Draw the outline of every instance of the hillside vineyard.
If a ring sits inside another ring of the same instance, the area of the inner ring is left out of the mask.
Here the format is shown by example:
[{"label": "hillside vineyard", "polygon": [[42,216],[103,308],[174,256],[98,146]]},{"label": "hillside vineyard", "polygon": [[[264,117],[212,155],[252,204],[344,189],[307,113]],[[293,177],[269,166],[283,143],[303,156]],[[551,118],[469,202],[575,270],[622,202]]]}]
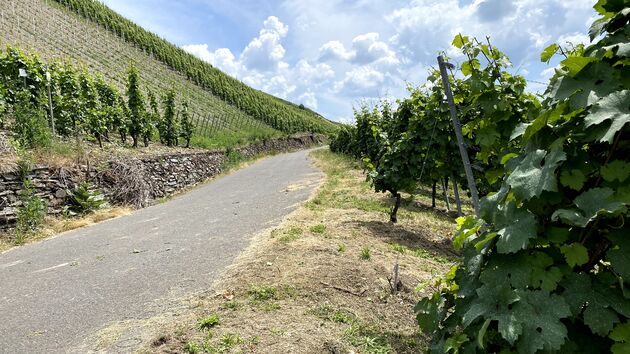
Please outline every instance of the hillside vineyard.
[{"label": "hillside vineyard", "polygon": [[[194,80],[182,70],[164,62],[163,58],[138,43],[118,27],[121,23],[152,39],[161,46],[179,51],[175,46],[135,25],[99,3],[91,1],[5,0],[0,5],[0,46],[16,46],[28,52],[37,53],[43,61],[65,60],[78,66],[83,65],[92,73],[101,75],[124,91],[129,62],[135,62],[139,67],[142,84],[161,97],[172,88],[188,101],[198,132],[210,133],[219,130],[232,131],[273,128],[289,133],[301,131],[328,132],[336,126],[315,113],[248,87],[214,68],[187,54],[189,64],[196,64],[195,70],[210,70],[219,80],[216,84],[233,88],[230,95],[219,96],[215,92],[227,90],[202,84],[200,80]],[[111,24],[81,15],[86,13],[83,8],[94,6],[110,20]]]}]

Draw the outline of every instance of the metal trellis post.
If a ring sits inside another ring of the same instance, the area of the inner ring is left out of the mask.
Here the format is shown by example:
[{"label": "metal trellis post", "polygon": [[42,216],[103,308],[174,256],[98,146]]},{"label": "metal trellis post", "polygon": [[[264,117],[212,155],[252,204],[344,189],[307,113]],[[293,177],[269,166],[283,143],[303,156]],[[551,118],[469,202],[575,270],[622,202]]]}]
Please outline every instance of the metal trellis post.
[{"label": "metal trellis post", "polygon": [[468,184],[471,194],[474,209],[476,216],[480,216],[479,197],[467,150],[465,146],[463,136],[461,130],[461,124],[457,116],[457,111],[454,102],[449,80],[448,81],[447,65],[452,65],[445,62],[442,56],[438,56],[437,60],[439,65],[445,93],[446,95],[455,132],[467,179]]}]

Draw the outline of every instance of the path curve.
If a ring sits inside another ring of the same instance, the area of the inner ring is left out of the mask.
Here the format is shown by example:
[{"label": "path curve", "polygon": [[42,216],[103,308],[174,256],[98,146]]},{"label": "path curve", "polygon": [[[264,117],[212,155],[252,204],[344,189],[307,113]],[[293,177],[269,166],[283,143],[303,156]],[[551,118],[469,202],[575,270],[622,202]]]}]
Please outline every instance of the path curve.
[{"label": "path curve", "polygon": [[155,315],[171,301],[210,287],[220,273],[248,244],[254,234],[277,224],[307,198],[321,179],[321,173],[309,163],[308,150],[265,158],[229,175],[219,178],[165,203],[140,210],[128,216],[111,220],[0,254],[0,353],[65,353],[75,351],[85,338],[114,322],[147,318]]}]

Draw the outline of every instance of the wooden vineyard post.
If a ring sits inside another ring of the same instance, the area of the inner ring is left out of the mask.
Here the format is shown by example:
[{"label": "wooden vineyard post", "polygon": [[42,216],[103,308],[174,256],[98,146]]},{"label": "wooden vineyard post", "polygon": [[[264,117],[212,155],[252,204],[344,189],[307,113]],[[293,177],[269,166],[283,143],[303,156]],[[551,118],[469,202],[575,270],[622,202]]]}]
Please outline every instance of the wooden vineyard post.
[{"label": "wooden vineyard post", "polygon": [[461,130],[461,124],[457,116],[457,111],[454,102],[447,73],[447,65],[452,65],[445,62],[442,56],[437,57],[443,83],[444,89],[449,107],[453,125],[457,139],[459,148],[469,187],[476,216],[480,217],[479,197],[467,150],[465,146],[463,136]]},{"label": "wooden vineyard post", "polygon": [[452,183],[453,185],[454,193],[457,209],[457,213],[458,217],[463,215],[461,205],[461,201],[460,199],[458,185],[454,174],[451,174]]},{"label": "wooden vineyard post", "polygon": [[447,211],[451,212],[450,211],[450,204],[448,196],[448,191],[446,183],[446,178],[442,178],[441,183],[442,181],[442,187],[443,195],[446,205]]},{"label": "wooden vineyard post", "polygon": [[49,113],[50,113],[51,128],[53,136],[55,135],[55,123],[53,109],[52,97],[51,86],[51,76],[48,65],[46,65],[45,68],[45,76],[47,84],[48,98]]}]

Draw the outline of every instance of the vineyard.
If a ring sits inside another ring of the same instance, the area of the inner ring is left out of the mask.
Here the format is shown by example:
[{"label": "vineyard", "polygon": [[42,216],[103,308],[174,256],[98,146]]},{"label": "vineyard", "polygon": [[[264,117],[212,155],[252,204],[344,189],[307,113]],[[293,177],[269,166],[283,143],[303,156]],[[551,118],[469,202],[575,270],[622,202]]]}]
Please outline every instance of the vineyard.
[{"label": "vineyard", "polygon": [[[471,201],[475,214],[457,218],[458,230],[452,241],[462,258],[443,278],[426,285],[430,293],[415,306],[420,328],[432,337],[431,352],[497,352],[630,353],[630,238],[629,214],[630,194],[630,76],[630,9],[627,1],[599,0],[594,8],[600,16],[590,28],[591,45],[548,46],[540,56],[543,63],[558,55],[562,59],[541,99],[527,92],[525,77],[509,73],[510,60],[488,40],[457,35],[452,43],[465,58],[457,70],[439,59],[440,69],[433,69],[425,86],[409,88],[410,96],[394,105],[386,100],[373,106],[363,106],[355,111],[356,125],[343,128],[331,143],[331,150],[361,158],[376,192],[389,192],[395,200],[389,219],[395,223],[403,192],[413,195],[422,184],[432,186],[434,202],[438,183],[446,190],[450,180],[461,216],[461,204]],[[470,198],[461,198],[462,188]],[[463,142],[455,138],[460,130]]]},{"label": "vineyard", "polygon": [[[57,62],[67,62],[76,67],[78,72],[86,69],[93,75],[100,74],[119,91],[126,89],[127,73],[130,63],[136,63],[139,68],[140,80],[144,88],[161,98],[172,89],[180,96],[180,100],[189,102],[190,121],[194,123],[196,136],[211,136],[219,132],[228,132],[245,138],[263,135],[273,135],[275,131],[290,133],[302,131],[328,132],[335,129],[334,125],[315,113],[249,88],[188,54],[185,65],[175,66],[153,51],[148,50],[132,36],[119,28],[121,23],[134,28],[139,33],[149,34],[99,3],[91,1],[67,3],[42,0],[8,0],[0,5],[0,28],[3,32],[0,44],[21,48],[28,53],[37,53],[42,63],[52,65]],[[210,70],[219,81],[204,83],[185,72],[188,65],[194,65],[190,70]],[[101,13],[106,13],[110,22],[104,22],[93,16],[89,18],[83,16],[96,3]],[[221,95],[216,87],[221,86],[223,81],[239,87],[230,91],[231,96]],[[167,47],[174,51],[181,51],[164,40],[159,39],[160,46]],[[17,79],[18,73],[14,72],[11,79]],[[159,38],[151,34],[152,38]]]}]

